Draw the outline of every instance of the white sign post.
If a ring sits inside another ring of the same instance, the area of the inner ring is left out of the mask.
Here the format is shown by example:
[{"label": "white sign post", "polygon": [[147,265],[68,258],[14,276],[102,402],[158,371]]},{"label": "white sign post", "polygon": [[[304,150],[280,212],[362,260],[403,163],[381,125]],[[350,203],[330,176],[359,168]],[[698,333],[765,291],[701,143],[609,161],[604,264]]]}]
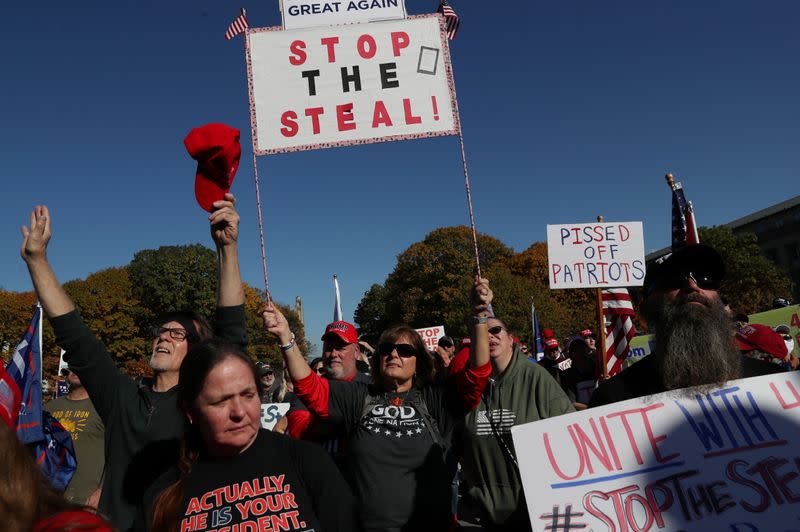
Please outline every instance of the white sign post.
[{"label": "white sign post", "polygon": [[447,42],[443,29],[443,18],[437,15],[425,15],[398,21],[282,31],[278,28],[260,28],[247,31],[247,64],[255,154],[260,155],[384,141],[457,134],[459,129]]},{"label": "white sign post", "polygon": [[283,25],[285,29],[293,29],[318,26],[325,26],[354,23],[374,22],[379,21],[402,19],[406,18],[404,0],[353,0],[331,1],[299,0],[281,0],[281,10],[283,18]]},{"label": "white sign post", "polygon": [[512,432],[533,530],[655,531],[662,530],[756,532],[797,530],[800,525],[800,453],[798,446],[800,418],[800,372],[789,372],[734,381],[703,395],[682,390],[631,400],[513,427]]},{"label": "white sign post", "polygon": [[608,223],[597,222],[586,224],[547,225],[548,246],[549,280],[551,289],[586,288],[605,288],[639,286],[643,284],[645,273],[643,230],[641,222],[628,222]]}]

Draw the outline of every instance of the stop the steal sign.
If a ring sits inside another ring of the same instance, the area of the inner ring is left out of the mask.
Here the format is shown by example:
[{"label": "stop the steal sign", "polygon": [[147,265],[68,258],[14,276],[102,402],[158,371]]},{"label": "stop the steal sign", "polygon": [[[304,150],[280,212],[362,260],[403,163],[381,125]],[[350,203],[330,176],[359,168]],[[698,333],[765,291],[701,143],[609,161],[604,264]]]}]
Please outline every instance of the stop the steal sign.
[{"label": "stop the steal sign", "polygon": [[248,31],[248,72],[251,106],[251,121],[257,155],[393,140],[457,134],[458,124],[447,41],[443,31],[443,18],[438,15],[426,15],[397,21],[289,30],[265,28]]}]

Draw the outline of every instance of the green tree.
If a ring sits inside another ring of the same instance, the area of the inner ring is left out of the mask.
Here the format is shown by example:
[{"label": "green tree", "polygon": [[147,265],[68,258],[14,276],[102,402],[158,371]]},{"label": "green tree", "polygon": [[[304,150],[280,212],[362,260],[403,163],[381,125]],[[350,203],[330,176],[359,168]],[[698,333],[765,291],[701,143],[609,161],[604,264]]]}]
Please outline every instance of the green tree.
[{"label": "green tree", "polygon": [[[475,264],[471,231],[465,226],[435,229],[425,239],[412,245],[399,255],[395,269],[387,278],[382,289],[372,287],[356,310],[357,321],[370,333],[369,341],[376,341],[372,336],[389,324],[396,322],[404,322],[414,327],[422,327],[444,324],[447,331],[456,334],[466,334],[466,322],[469,315],[469,295]],[[509,259],[513,254],[513,250],[495,238],[482,234],[478,236],[481,267],[486,269]]]},{"label": "green tree", "polygon": [[211,317],[215,308],[218,277],[218,266],[215,252],[199,244],[192,245],[164,246],[154,250],[143,250],[136,253],[128,268],[134,294],[141,302],[142,306],[154,315],[179,310],[191,309]]},{"label": "green tree", "polygon": [[84,280],[76,280],[65,283],[64,288],[79,310],[88,328],[93,331],[120,363],[138,359],[149,356],[149,344],[146,333],[137,321],[137,317],[145,313],[138,298],[135,296],[128,269],[123,267],[105,269],[91,274]]},{"label": "green tree", "polygon": [[761,254],[756,235],[752,233],[735,233],[725,225],[708,228],[699,228],[700,242],[713,246],[721,254],[726,266],[726,277],[721,288],[721,293],[728,301],[735,312],[752,313],[769,309],[774,298],[791,294],[792,283],[787,274],[773,262]]},{"label": "green tree", "polygon": [[[268,361],[279,364],[283,364],[283,357],[276,339],[269,335],[264,328],[261,312],[266,304],[266,298],[263,291],[244,284],[247,333],[249,341],[247,351],[253,359]],[[298,314],[291,307],[272,301],[285,316],[295,336],[295,340],[303,353],[308,356],[311,351],[311,346],[306,338],[304,328]]]},{"label": "green tree", "polygon": [[384,286],[376,283],[371,286],[364,295],[361,301],[357,306],[354,315],[355,321],[359,324],[362,337],[370,344],[375,345],[382,331],[386,329],[392,322],[391,317],[388,315],[386,305],[386,290]]}]

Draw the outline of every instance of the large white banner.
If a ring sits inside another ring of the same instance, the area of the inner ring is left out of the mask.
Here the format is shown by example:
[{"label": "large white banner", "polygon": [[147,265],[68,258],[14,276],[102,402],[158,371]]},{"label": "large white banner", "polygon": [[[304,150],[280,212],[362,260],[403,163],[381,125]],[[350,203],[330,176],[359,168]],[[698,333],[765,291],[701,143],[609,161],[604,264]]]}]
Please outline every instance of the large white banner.
[{"label": "large white banner", "polygon": [[257,155],[402,139],[458,134],[458,123],[447,42],[443,29],[443,19],[437,15],[426,15],[398,21],[282,31],[279,27],[248,30],[248,70],[253,136]]},{"label": "large white banner", "polygon": [[639,286],[643,284],[645,269],[643,230],[641,222],[629,222],[607,223],[596,222],[589,224],[547,225],[549,274],[550,289],[583,288],[605,288]]},{"label": "large white banner", "polygon": [[265,429],[272,430],[277,423],[288,411],[290,407],[290,403],[265,403],[261,405],[261,426]]},{"label": "large white banner", "polygon": [[404,19],[406,15],[404,0],[353,0],[335,1],[281,0],[281,10],[283,18],[283,25],[285,29],[292,29],[310,27]]},{"label": "large white banner", "polygon": [[512,432],[533,530],[583,531],[641,531],[662,530],[756,532],[800,530],[800,372],[790,372],[734,381],[703,395],[682,390],[627,401],[514,427]]}]

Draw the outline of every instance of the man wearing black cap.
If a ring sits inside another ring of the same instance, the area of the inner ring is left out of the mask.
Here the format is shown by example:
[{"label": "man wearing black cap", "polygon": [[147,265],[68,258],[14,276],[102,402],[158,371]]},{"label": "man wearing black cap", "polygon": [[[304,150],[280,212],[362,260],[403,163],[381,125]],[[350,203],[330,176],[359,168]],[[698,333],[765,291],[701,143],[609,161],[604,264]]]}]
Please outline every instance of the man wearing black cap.
[{"label": "man wearing black cap", "polygon": [[593,395],[589,406],[596,406],[675,389],[697,387],[709,389],[726,381],[775,372],[769,365],[742,356],[734,344],[733,324],[725,309],[718,292],[725,273],[725,265],[720,255],[710,246],[697,244],[684,247],[651,263],[647,270],[643,290],[643,299],[640,309],[649,326],[655,330],[655,344],[652,354],[600,385]]}]

